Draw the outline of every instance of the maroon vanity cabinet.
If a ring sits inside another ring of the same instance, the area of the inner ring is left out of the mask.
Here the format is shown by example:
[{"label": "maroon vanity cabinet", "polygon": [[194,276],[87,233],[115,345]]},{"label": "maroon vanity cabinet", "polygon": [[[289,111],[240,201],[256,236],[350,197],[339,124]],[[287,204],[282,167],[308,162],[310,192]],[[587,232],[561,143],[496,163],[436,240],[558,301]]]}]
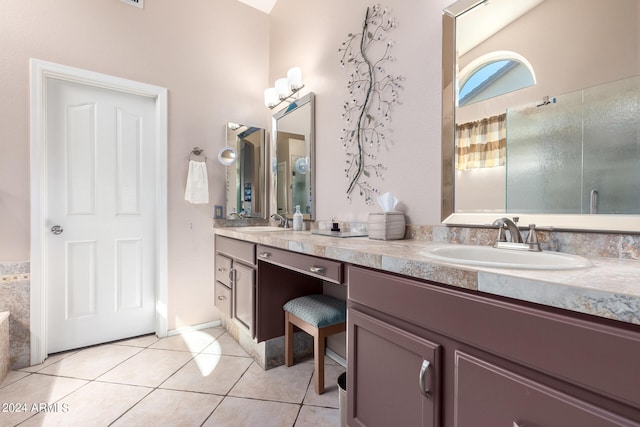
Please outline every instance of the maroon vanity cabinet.
[{"label": "maroon vanity cabinet", "polygon": [[256,245],[252,243],[216,235],[215,240],[216,255],[215,266],[215,306],[223,313],[231,318],[253,338],[255,333],[256,264]]},{"label": "maroon vanity cabinet", "polygon": [[637,326],[481,294],[373,270],[351,266],[348,270],[348,422],[350,426],[411,426],[480,427],[625,426],[640,426],[640,330]]},{"label": "maroon vanity cabinet", "polygon": [[282,308],[287,301],[300,296],[323,292],[323,282],[343,284],[343,263],[318,257],[280,249],[222,236],[215,235],[215,306],[225,315],[229,317],[257,342],[261,342],[284,335],[284,312]]}]

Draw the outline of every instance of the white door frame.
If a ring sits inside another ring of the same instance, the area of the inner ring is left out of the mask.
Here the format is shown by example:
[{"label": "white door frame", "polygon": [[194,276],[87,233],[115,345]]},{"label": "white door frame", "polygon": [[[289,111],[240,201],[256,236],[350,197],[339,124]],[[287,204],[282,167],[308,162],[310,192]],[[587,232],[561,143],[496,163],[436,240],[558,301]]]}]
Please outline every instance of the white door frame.
[{"label": "white door frame", "polygon": [[149,97],[155,99],[156,141],[156,157],[155,161],[156,179],[155,198],[156,232],[156,247],[154,256],[155,278],[155,332],[160,338],[167,335],[167,182],[167,89],[147,84],[39,60],[31,58],[30,63],[30,166],[31,237],[30,242],[31,277],[30,286],[30,344],[32,365],[42,363],[47,356],[47,273],[46,227],[47,211],[45,195],[47,191],[46,170],[45,116],[46,110],[47,80],[52,78]]}]

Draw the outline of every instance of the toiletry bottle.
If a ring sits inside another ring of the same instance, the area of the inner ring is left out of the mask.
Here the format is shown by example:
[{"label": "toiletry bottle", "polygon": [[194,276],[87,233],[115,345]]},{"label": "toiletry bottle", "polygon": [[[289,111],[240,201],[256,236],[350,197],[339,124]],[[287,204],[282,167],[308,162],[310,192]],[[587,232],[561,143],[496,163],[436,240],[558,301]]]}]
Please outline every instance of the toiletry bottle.
[{"label": "toiletry bottle", "polygon": [[301,212],[300,211],[300,206],[296,204],[296,211],[293,216],[293,230],[296,231],[301,231],[303,227],[303,216]]}]

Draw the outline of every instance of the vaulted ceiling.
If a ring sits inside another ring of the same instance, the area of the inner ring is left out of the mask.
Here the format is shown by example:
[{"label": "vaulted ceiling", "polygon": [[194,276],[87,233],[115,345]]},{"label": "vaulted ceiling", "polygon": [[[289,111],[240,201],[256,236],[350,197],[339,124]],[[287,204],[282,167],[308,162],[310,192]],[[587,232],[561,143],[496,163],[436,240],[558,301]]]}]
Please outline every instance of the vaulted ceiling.
[{"label": "vaulted ceiling", "polygon": [[270,13],[275,4],[276,4],[277,0],[237,0],[268,14]]}]

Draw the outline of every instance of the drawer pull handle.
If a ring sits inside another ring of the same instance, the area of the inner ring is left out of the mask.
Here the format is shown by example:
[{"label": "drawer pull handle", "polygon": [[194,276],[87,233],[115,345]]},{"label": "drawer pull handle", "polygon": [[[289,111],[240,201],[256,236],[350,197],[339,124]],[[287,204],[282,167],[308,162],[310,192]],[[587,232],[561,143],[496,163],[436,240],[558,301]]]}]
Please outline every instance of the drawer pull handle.
[{"label": "drawer pull handle", "polygon": [[317,266],[311,266],[309,270],[314,273],[319,274],[325,274],[323,273],[327,270],[323,267]]},{"label": "drawer pull handle", "polygon": [[218,296],[218,300],[222,301],[226,300],[226,297],[224,296]]},{"label": "drawer pull handle", "polygon": [[217,269],[219,272],[224,272],[226,269],[222,267],[221,267]]},{"label": "drawer pull handle", "polygon": [[270,257],[271,255],[271,253],[267,252],[261,252],[259,255],[260,258],[265,258],[265,259]]},{"label": "drawer pull handle", "polygon": [[426,387],[426,374],[427,370],[430,365],[430,362],[424,359],[420,370],[419,379],[419,385],[420,391],[425,398],[429,398],[430,396],[430,392]]}]

